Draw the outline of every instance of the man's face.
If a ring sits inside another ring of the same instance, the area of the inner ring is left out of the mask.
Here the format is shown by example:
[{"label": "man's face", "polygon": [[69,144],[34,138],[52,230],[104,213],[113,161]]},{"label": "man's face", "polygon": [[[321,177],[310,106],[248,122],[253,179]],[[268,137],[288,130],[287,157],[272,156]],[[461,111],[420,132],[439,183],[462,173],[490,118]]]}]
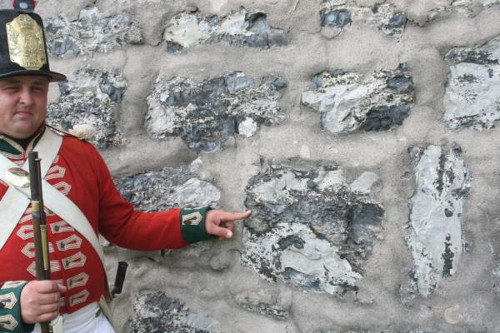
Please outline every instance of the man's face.
[{"label": "man's face", "polygon": [[21,139],[30,137],[39,127],[44,122],[47,108],[47,100],[49,81],[47,77],[26,75],[27,76],[17,76],[0,79],[0,133],[5,134],[13,138]]}]

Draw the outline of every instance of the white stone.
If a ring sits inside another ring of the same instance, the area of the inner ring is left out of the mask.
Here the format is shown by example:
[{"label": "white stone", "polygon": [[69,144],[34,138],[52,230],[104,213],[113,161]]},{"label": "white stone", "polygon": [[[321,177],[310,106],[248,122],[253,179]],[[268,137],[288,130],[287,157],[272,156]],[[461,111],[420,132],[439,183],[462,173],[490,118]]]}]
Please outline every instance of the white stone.
[{"label": "white stone", "polygon": [[[449,244],[448,249],[455,255],[450,259],[452,266],[448,274],[453,275],[458,265],[462,248],[462,234],[460,217],[463,212],[463,198],[457,195],[455,191],[462,191],[470,188],[470,174],[463,160],[458,157],[453,150],[444,155],[440,146],[429,146],[424,152],[415,168],[416,191],[410,201],[410,233],[408,241],[414,261],[418,290],[420,294],[428,297],[443,276],[445,262],[443,256],[446,250],[445,242]],[[451,212],[450,216],[445,215],[445,210]],[[440,164],[444,170],[439,173]]]},{"label": "white stone", "polygon": [[345,184],[346,180],[343,174],[342,170],[335,170],[331,171],[320,171],[317,178],[313,180],[318,184],[318,188],[321,190],[328,188],[334,187],[338,185]]},{"label": "white stone", "polygon": [[239,134],[244,136],[246,137],[250,137],[254,135],[256,133],[257,129],[257,125],[255,121],[251,118],[246,118],[245,120],[241,122],[238,126],[238,130]]},{"label": "white stone", "polygon": [[182,185],[176,188],[175,194],[176,198],[175,202],[180,206],[203,206],[212,205],[220,200],[221,195],[219,190],[212,184],[195,178],[191,178]]}]

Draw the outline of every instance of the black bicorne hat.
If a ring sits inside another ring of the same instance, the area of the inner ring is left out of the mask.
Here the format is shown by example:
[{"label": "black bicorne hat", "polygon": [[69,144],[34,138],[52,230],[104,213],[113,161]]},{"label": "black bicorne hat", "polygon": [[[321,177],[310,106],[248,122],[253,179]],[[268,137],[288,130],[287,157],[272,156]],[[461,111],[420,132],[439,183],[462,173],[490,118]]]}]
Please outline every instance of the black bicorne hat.
[{"label": "black bicorne hat", "polygon": [[45,37],[42,20],[40,16],[31,12],[24,12],[13,10],[0,10],[0,78],[22,75],[44,75],[49,77],[50,81],[61,81],[66,80],[66,76],[59,73],[50,71]]}]

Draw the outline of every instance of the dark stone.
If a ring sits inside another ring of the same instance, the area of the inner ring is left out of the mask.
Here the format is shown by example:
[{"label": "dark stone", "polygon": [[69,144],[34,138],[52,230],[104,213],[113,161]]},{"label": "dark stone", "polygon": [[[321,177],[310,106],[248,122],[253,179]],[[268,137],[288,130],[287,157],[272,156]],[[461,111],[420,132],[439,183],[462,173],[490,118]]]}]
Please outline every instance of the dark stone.
[{"label": "dark stone", "polygon": [[284,250],[292,246],[298,249],[300,249],[304,248],[305,241],[301,238],[299,236],[293,235],[285,238],[283,238],[278,241],[278,245],[279,245],[281,250]]},{"label": "dark stone", "polygon": [[203,108],[197,108],[188,115],[189,120],[182,129],[180,135],[187,143],[190,148],[199,151],[211,151],[221,146],[226,140],[237,132],[236,125],[236,121],[234,117],[218,116],[211,110]]},{"label": "dark stone", "polygon": [[233,94],[239,91],[249,88],[253,87],[255,83],[253,79],[244,75],[237,75],[239,74],[233,72],[227,76],[226,75],[225,81],[227,89],[229,93]]},{"label": "dark stone", "polygon": [[52,55],[57,56],[62,56],[70,53],[74,55],[78,55],[81,53],[81,49],[73,40],[68,38],[64,38],[62,41],[58,40],[49,40],[47,43],[48,52]]},{"label": "dark stone", "polygon": [[126,87],[118,87],[114,86],[112,81],[110,81],[110,78],[108,73],[103,73],[99,80],[99,86],[102,92],[108,95],[112,101],[119,104],[122,102],[126,89]]},{"label": "dark stone", "polygon": [[[155,113],[146,117],[161,117],[165,115],[161,109],[186,108],[185,113],[174,118],[175,125],[167,130],[163,129],[148,129],[152,135],[159,139],[163,139],[172,136],[179,136],[186,142],[189,147],[198,151],[211,151],[222,147],[228,138],[238,133],[239,124],[248,118],[252,119],[259,125],[272,125],[278,122],[283,116],[281,110],[275,102],[281,95],[275,92],[286,87],[286,81],[275,75],[266,76],[258,87],[255,81],[241,72],[233,72],[228,75],[211,79],[195,85],[189,81],[173,79],[174,84],[167,83],[163,88],[160,82],[155,89],[153,98],[159,100],[162,95],[168,96],[159,102],[162,106],[158,109],[149,109]],[[256,101],[263,101],[257,104]]]},{"label": "dark stone", "polygon": [[[373,243],[377,238],[377,231],[373,228],[381,225],[384,215],[384,210],[379,204],[367,201],[365,197],[350,191],[347,185],[330,188],[320,189],[316,187],[310,187],[305,191],[288,190],[291,197],[283,202],[267,202],[255,197],[252,191],[253,188],[272,181],[280,176],[284,171],[293,172],[298,179],[315,180],[318,176],[318,170],[301,171],[287,167],[282,167],[269,170],[254,177],[250,180],[246,191],[245,206],[252,210],[252,217],[245,222],[245,226],[253,235],[261,235],[275,228],[278,223],[300,224],[308,225],[318,238],[327,240],[337,247],[341,253],[355,269],[361,270],[361,264],[372,252]],[[299,249],[304,244],[300,237],[288,237],[277,242],[281,250],[292,245]]]},{"label": "dark stone", "polygon": [[406,25],[407,21],[407,17],[406,13],[398,13],[393,16],[392,16],[390,20],[389,19],[388,27],[393,28],[404,28]]},{"label": "dark stone", "polygon": [[487,51],[479,49],[477,50],[471,49],[455,48],[448,51],[445,55],[445,60],[452,64],[456,64],[465,62],[468,63],[473,63],[481,65],[498,65],[500,60],[493,58],[491,53]]},{"label": "dark stone", "polygon": [[412,77],[404,75],[395,75],[397,76],[389,77],[387,78],[386,83],[388,88],[398,93],[412,93],[414,90],[414,85]]},{"label": "dark stone", "polygon": [[442,256],[443,261],[444,261],[442,277],[444,278],[448,278],[452,276],[451,271],[453,268],[453,257],[455,256],[453,252],[451,251],[450,246],[453,244],[450,242],[451,238],[450,235],[447,235],[445,243],[445,251]]},{"label": "dark stone", "polygon": [[266,34],[252,34],[254,35],[247,36],[243,38],[243,39],[236,42],[235,44],[240,44],[241,42],[241,46],[245,46],[257,48],[263,48],[261,49],[269,48],[269,42],[268,35]]},{"label": "dark stone", "polygon": [[305,274],[297,271],[291,268],[285,268],[283,275],[284,280],[298,289],[304,291],[319,289],[320,285],[320,282],[316,276]]},{"label": "dark stone", "polygon": [[[135,333],[162,333],[166,332],[185,333],[207,333],[211,331],[195,328],[187,325],[185,319],[188,314],[188,310],[185,305],[178,300],[169,297],[163,292],[150,292],[140,296],[141,300],[134,305],[135,314],[129,322],[129,331]],[[142,309],[137,309],[139,305]]]},{"label": "dark stone", "polygon": [[141,173],[126,177],[115,179],[116,186],[123,198],[133,204],[135,208],[147,212],[154,211],[158,211],[170,209],[176,206],[176,202],[169,202],[167,199],[169,195],[174,192],[176,187],[180,186],[190,179],[197,176],[187,169],[181,168],[172,168],[166,167],[158,171],[152,171]]},{"label": "dark stone", "polygon": [[408,117],[410,109],[410,104],[400,104],[398,105],[389,105],[375,106],[370,109],[366,115],[366,119],[360,124],[360,129],[366,131],[375,131],[386,130],[390,129],[392,125],[401,125],[406,118]]},{"label": "dark stone", "polygon": [[287,87],[287,83],[285,80],[278,76],[274,75],[269,75],[263,78],[263,84],[267,84],[271,86],[276,90],[280,90],[286,87]]},{"label": "dark stone", "polygon": [[267,16],[266,14],[261,12],[256,12],[258,13],[247,14],[246,16],[246,20],[249,23],[248,30],[257,34],[268,34],[271,30],[271,28],[267,22]]},{"label": "dark stone", "polygon": [[351,23],[351,13],[349,10],[345,9],[337,9],[331,11],[322,13],[321,16],[321,26],[330,26],[337,27],[341,28]]},{"label": "dark stone", "polygon": [[462,83],[474,83],[478,82],[478,81],[477,77],[472,74],[464,74],[461,76],[457,77],[457,80]]},{"label": "dark stone", "polygon": [[164,43],[166,43],[166,48],[168,53],[176,53],[180,52],[183,48],[183,46],[175,42],[169,41],[168,40]]}]

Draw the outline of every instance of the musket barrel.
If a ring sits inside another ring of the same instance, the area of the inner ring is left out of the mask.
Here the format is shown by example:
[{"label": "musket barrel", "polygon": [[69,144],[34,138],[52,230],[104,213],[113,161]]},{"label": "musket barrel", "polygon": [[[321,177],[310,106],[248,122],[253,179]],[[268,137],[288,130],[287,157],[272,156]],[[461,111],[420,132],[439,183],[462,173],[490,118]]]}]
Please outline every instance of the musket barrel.
[{"label": "musket barrel", "polygon": [[[37,280],[50,280],[50,262],[48,240],[47,228],[42,195],[42,185],[40,162],[37,152],[31,151],[28,156],[30,180],[31,200],[32,217],[36,260],[36,274]],[[42,333],[52,333],[52,328],[49,323],[45,322],[40,324]]]}]

